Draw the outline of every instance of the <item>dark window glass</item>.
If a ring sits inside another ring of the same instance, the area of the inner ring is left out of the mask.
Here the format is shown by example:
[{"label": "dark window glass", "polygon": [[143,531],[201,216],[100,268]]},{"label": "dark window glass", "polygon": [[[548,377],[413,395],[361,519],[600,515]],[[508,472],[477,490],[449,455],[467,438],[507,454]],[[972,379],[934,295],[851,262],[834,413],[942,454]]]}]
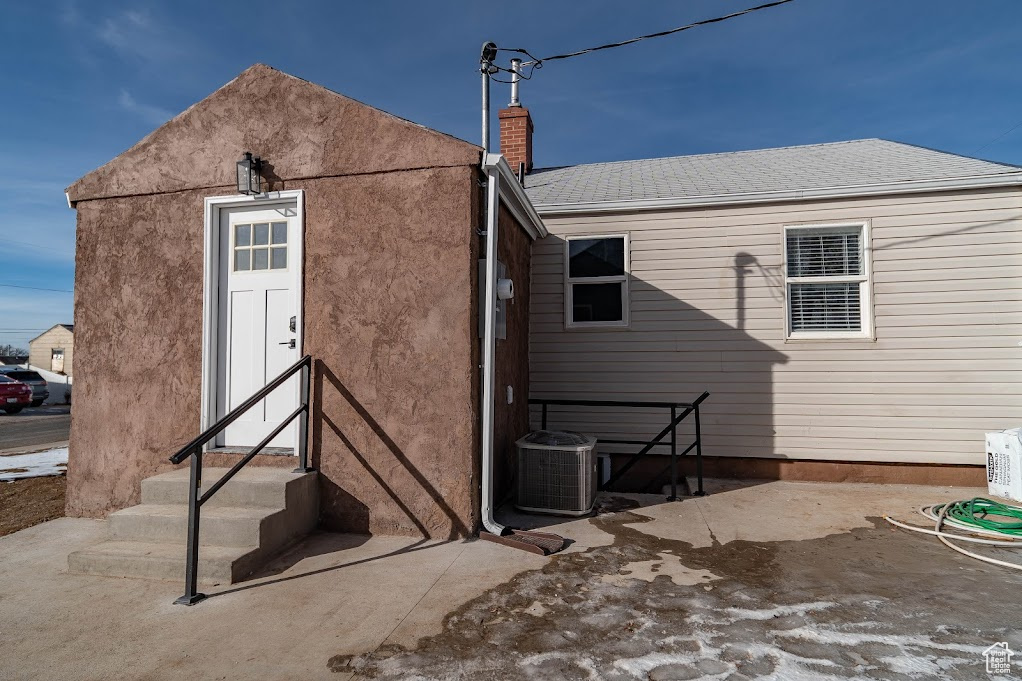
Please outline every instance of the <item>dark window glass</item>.
[{"label": "dark window glass", "polygon": [[14,379],[9,378],[4,375],[0,375],[0,383],[15,383]]},{"label": "dark window glass", "polygon": [[572,322],[610,322],[623,320],[622,295],[622,282],[613,282],[611,283],[585,284],[573,284],[572,311]]},{"label": "dark window glass", "polygon": [[625,273],[624,256],[624,238],[618,238],[579,239],[569,240],[569,278],[585,277],[619,276]]},{"label": "dark window glass", "polygon": [[21,381],[29,380],[30,381],[43,381],[42,377],[37,373],[33,371],[12,371],[10,372],[6,372],[6,375],[16,380]]}]

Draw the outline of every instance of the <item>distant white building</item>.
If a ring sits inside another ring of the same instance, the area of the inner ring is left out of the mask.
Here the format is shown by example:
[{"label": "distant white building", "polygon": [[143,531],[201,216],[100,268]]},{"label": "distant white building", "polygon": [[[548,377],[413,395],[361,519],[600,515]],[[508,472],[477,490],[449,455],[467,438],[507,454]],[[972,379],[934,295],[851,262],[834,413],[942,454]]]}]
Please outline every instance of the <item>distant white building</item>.
[{"label": "distant white building", "polygon": [[29,364],[34,367],[73,377],[72,365],[74,344],[73,324],[57,324],[40,335],[29,341],[30,350],[29,357]]}]

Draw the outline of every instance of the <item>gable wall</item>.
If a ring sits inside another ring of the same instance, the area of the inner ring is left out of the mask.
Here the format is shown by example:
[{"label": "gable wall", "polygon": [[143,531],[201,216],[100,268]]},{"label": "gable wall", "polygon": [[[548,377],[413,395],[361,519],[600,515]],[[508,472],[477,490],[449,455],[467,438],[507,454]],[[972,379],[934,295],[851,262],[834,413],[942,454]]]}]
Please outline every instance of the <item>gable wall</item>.
[{"label": "gable wall", "polygon": [[194,189],[236,186],[236,162],[246,150],[264,159],[264,176],[274,190],[283,182],[334,176],[381,173],[419,168],[454,167],[479,163],[481,149],[469,143],[413,123],[259,63],[163,125],[111,161],[76,181],[68,190],[70,201],[164,193]]},{"label": "gable wall", "polygon": [[[544,217],[552,236],[534,244],[531,349],[532,396],[690,401],[705,389],[712,393],[704,408],[705,453],[710,456],[904,463],[983,464],[983,432],[1017,426],[1022,405],[1022,301],[1022,192],[1007,189],[779,205],[710,208],[617,215]],[[870,219],[872,232],[876,341],[785,342],[781,228],[786,224],[835,222]],[[562,236],[625,232],[631,235],[631,328],[624,330],[564,330]],[[651,437],[667,422],[665,418],[632,414],[577,415],[550,424],[621,437]]]}]

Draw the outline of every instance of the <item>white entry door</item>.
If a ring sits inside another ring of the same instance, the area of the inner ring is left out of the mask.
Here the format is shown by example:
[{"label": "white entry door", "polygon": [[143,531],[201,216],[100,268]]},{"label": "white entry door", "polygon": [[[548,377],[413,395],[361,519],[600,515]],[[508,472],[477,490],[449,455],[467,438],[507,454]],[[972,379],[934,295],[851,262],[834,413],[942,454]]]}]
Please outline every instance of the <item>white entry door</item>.
[{"label": "white entry door", "polygon": [[[300,223],[295,203],[257,208],[225,208],[220,210],[217,354],[217,419],[244,402],[299,359],[298,335],[298,289],[301,279],[299,256]],[[297,374],[228,427],[217,440],[217,445],[225,447],[249,447],[259,443],[297,407],[299,378]],[[294,448],[297,423],[293,422],[266,446]]]}]

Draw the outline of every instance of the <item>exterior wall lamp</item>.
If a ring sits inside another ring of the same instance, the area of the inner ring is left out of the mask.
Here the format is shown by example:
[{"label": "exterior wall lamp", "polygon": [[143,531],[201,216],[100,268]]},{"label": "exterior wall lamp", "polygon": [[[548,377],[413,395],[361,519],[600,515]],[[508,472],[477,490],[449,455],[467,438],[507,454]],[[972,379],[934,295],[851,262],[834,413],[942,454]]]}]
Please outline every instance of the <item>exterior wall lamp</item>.
[{"label": "exterior wall lamp", "polygon": [[249,195],[257,195],[262,193],[262,180],[261,176],[262,162],[259,156],[253,157],[252,152],[245,152],[243,158],[237,162],[237,189],[239,193]]}]

